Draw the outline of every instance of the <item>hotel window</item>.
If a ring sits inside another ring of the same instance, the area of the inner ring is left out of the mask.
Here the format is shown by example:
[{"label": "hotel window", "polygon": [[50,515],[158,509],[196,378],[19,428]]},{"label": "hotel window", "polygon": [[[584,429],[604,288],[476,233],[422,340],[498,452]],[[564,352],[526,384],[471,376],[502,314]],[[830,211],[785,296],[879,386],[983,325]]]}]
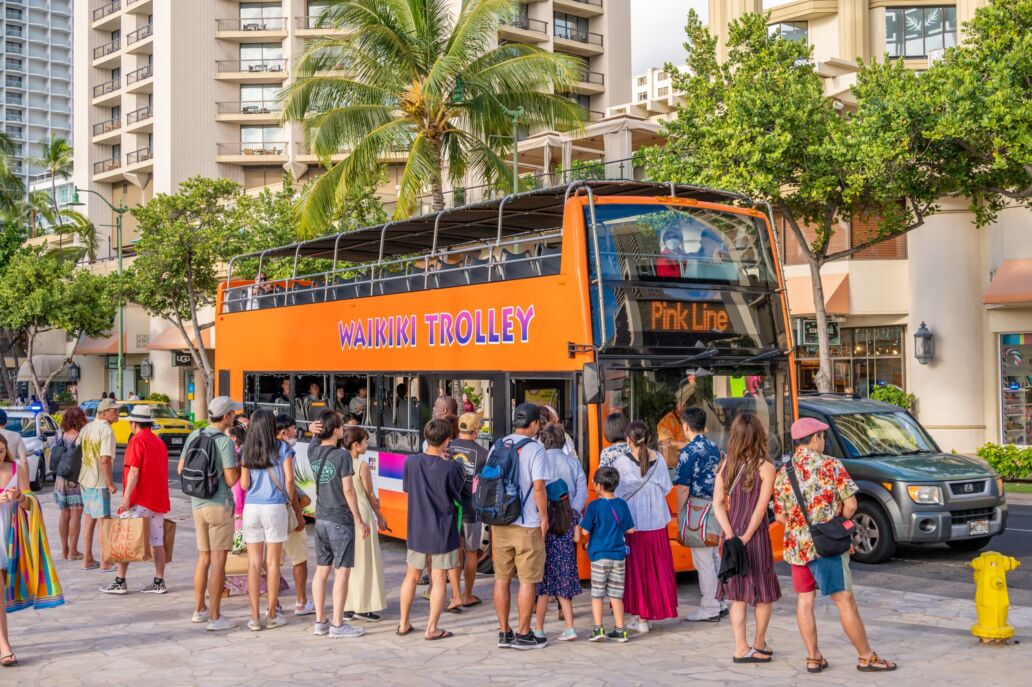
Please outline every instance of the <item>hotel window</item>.
[{"label": "hotel window", "polygon": [[644,91],[643,92],[639,92],[637,95],[637,100],[640,101],[646,101],[648,98],[648,93]]},{"label": "hotel window", "polygon": [[788,40],[803,42],[807,42],[808,38],[808,24],[804,21],[786,21],[768,25],[768,35],[772,36],[779,33]]},{"label": "hotel window", "polygon": [[1004,444],[1032,445],[1032,333],[1009,333],[1000,335],[1001,415],[1001,437]]},{"label": "hotel window", "polygon": [[661,71],[657,73],[657,80],[662,81],[666,80],[668,77],[668,73],[665,71]]},{"label": "hotel window", "polygon": [[279,30],[283,28],[282,7],[279,3],[263,3],[249,2],[240,4],[239,13],[242,30]]},{"label": "hotel window", "polygon": [[240,133],[241,148],[244,155],[252,154],[284,154],[286,136],[280,126],[240,126]]},{"label": "hotel window", "polygon": [[[903,327],[896,326],[841,329],[839,340],[830,346],[832,362],[832,389],[838,393],[855,393],[865,398],[875,386],[890,384],[905,388],[904,367]],[[803,391],[816,391],[815,378],[819,368],[818,347],[814,341],[813,345],[798,345],[796,349],[799,389]]]},{"label": "hotel window", "polygon": [[957,25],[956,8],[952,6],[939,6],[937,7],[900,7],[886,9],[886,51],[890,57],[919,58],[927,56],[930,52],[956,46],[957,42]]},{"label": "hotel window", "polygon": [[669,87],[662,87],[657,90],[657,96],[660,97],[664,97],[668,96],[669,92]]},{"label": "hotel window", "polygon": [[554,13],[554,37],[556,38],[586,42],[588,39],[588,19],[559,12]]},{"label": "hotel window", "polygon": [[254,44],[240,44],[240,59],[242,71],[283,71],[283,48],[281,43],[258,43]]},{"label": "hotel window", "polygon": [[647,82],[647,77],[645,76],[639,76],[637,79],[637,86],[642,87],[640,86],[645,86]]}]

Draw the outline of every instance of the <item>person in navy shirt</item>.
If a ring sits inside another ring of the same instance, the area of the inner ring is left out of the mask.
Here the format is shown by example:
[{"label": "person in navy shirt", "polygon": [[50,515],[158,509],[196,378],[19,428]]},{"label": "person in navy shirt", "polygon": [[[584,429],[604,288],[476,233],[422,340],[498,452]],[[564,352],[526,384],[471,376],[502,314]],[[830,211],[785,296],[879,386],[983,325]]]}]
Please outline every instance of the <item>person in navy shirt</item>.
[{"label": "person in navy shirt", "polygon": [[[626,534],[634,532],[634,521],[625,500],[616,497],[614,493],[620,480],[620,473],[613,467],[602,467],[597,469],[593,479],[599,498],[589,503],[576,534],[576,541],[588,536],[587,550],[591,565],[591,591],[594,628],[588,641],[597,641],[608,638],[625,643],[629,637],[624,625],[624,611],[623,598],[626,569]],[[615,625],[614,630],[607,634],[602,626],[603,601],[606,596],[610,599]]]},{"label": "person in navy shirt", "polygon": [[[677,487],[678,513],[682,512],[690,497],[712,501],[716,474],[723,455],[718,446],[705,435],[707,418],[705,411],[697,407],[688,407],[682,413],[682,428],[689,441],[680,452],[673,482]],[[694,566],[697,571],[701,597],[699,609],[687,616],[685,620],[699,622],[717,622],[726,611],[716,597],[720,556],[718,547],[693,547],[691,551]]]}]

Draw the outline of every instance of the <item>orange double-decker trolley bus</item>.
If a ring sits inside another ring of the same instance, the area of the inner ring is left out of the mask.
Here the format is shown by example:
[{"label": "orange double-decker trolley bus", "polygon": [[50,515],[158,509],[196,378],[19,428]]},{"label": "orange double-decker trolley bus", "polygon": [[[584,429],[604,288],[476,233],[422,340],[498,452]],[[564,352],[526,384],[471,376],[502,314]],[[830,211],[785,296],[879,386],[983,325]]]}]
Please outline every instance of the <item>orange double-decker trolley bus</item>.
[{"label": "orange double-decker trolley bus", "polygon": [[[628,182],[577,182],[235,257],[218,297],[216,324],[217,392],[243,400],[248,411],[264,408],[294,416],[302,430],[328,407],[353,417],[371,434],[367,458],[392,537],[406,537],[406,497],[401,488],[405,457],[421,449],[421,431],[438,396],[454,395],[461,411],[471,406],[485,419],[480,439],[485,446],[509,433],[512,409],[524,400],[553,406],[573,441],[590,480],[604,445],[604,418],[616,411],[651,424],[671,470],[683,443],[678,412],[693,404],[707,412],[709,435],[724,449],[732,419],[744,409],[756,413],[769,427],[772,455],[780,459],[794,413],[795,391],[787,306],[769,218],[739,195],[694,187]],[[259,282],[237,279],[232,272],[242,259],[262,265],[287,259],[294,265],[292,278]],[[670,536],[677,570],[692,569],[690,552],[676,543],[676,497],[672,492]],[[303,440],[298,445],[298,483],[314,494]],[[305,263],[325,267],[317,274],[298,274]],[[781,529],[771,533],[779,553]]]}]

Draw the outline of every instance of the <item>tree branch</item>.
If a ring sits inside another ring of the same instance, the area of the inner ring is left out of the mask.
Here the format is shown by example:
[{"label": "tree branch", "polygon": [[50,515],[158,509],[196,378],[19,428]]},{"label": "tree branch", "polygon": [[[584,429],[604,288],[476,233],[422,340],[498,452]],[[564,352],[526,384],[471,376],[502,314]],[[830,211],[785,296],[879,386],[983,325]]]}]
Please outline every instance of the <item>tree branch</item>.
[{"label": "tree branch", "polygon": [[836,252],[826,257],[826,261],[840,260],[852,256],[887,240],[905,235],[911,231],[923,225],[925,220],[924,216],[917,203],[909,199],[916,218],[915,222],[903,229],[902,231],[884,236],[879,236],[845,250]]}]

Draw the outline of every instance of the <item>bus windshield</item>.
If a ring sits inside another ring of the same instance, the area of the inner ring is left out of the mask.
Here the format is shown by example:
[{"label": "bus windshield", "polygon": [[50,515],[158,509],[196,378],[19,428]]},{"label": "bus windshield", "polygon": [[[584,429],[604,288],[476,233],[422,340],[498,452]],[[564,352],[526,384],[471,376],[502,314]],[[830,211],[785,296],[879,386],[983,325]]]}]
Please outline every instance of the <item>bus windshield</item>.
[{"label": "bus windshield", "polygon": [[[599,264],[604,281],[673,281],[695,283],[724,284],[771,289],[776,287],[776,277],[762,224],[752,216],[698,207],[646,204],[597,204],[594,209],[598,233]],[[591,218],[589,213],[584,221],[590,229]],[[589,240],[589,249],[594,252],[595,246]],[[592,259],[591,271],[596,269]]]},{"label": "bus windshield", "polygon": [[747,411],[756,415],[767,429],[772,460],[779,460],[786,446],[784,439],[792,414],[787,367],[783,364],[752,368],[748,370],[694,367],[663,367],[662,363],[646,366],[635,361],[609,360],[604,363],[605,389],[603,416],[620,411],[630,420],[641,419],[650,426],[657,446],[671,468],[676,465],[679,451],[688,442],[683,432],[680,414],[688,407],[700,407],[707,415],[707,434],[722,450],[726,451],[732,422],[739,413]]}]

